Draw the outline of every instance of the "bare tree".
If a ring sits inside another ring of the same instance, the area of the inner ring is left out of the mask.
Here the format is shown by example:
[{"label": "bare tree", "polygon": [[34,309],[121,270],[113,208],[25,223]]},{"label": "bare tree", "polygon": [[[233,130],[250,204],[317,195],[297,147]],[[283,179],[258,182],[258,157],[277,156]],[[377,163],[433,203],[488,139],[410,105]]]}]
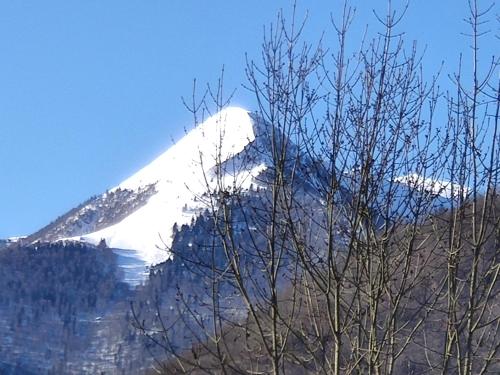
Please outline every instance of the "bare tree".
[{"label": "bare tree", "polygon": [[[165,372],[244,374],[318,373],[331,374],[456,373],[461,374],[484,373],[498,371],[499,331],[498,283],[500,230],[498,204],[499,140],[498,123],[499,89],[490,82],[499,61],[494,59],[483,80],[479,79],[478,41],[483,13],[470,1],[474,67],[472,90],[465,89],[460,71],[456,77],[457,95],[448,94],[448,127],[436,125],[435,114],[441,102],[436,79],[426,82],[415,44],[408,48],[397,28],[406,10],[398,14],[389,5],[386,17],[376,16],[385,31],[351,54],[348,35],[354,11],[345,4],[339,23],[331,22],[338,41],[329,53],[321,40],[316,46],[302,41],[304,22],[296,23],[295,8],[290,23],[280,14],[263,39],[262,62],[247,61],[247,87],[255,96],[259,108],[252,114],[256,139],[230,161],[220,156],[224,137],[222,130],[214,168],[203,171],[207,194],[197,198],[206,202],[207,210],[189,229],[200,234],[195,251],[172,245],[174,262],[181,262],[192,281],[188,294],[180,284],[174,295],[155,301],[155,320],[147,323],[142,312],[134,309],[135,324],[142,333],[167,353],[173,361],[158,364]],[[226,105],[221,79],[215,90],[209,88],[199,104],[190,105],[196,120],[212,100],[217,111]],[[243,188],[240,172],[265,164],[266,169],[253,177],[252,188]]]},{"label": "bare tree", "polygon": [[485,18],[494,6],[480,10],[478,1],[470,0],[468,22],[471,32],[472,65],[471,84],[467,86],[461,60],[458,73],[453,77],[457,94],[448,96],[449,110],[449,136],[453,139],[447,164],[455,189],[452,193],[460,198],[451,208],[444,223],[437,223],[446,232],[441,241],[446,253],[446,288],[443,319],[446,323],[446,335],[442,358],[441,373],[473,374],[494,373],[500,371],[498,364],[500,344],[500,315],[498,278],[500,249],[499,235],[498,197],[500,160],[499,147],[500,141],[498,120],[500,97],[500,87],[494,76],[499,66],[498,56],[487,62],[482,62],[479,58],[480,39],[487,33]]}]

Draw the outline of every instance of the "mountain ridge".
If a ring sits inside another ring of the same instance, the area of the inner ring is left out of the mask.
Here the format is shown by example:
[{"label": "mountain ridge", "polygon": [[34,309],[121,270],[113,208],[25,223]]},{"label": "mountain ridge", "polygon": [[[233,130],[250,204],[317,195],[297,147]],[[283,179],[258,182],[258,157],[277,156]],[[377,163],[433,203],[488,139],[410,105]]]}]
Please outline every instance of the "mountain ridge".
[{"label": "mountain ridge", "polygon": [[[248,111],[237,107],[228,107],[209,118],[190,131],[175,144],[146,166],[113,188],[70,211],[52,224],[28,237],[30,241],[41,241],[76,240],[96,245],[104,240],[109,247],[137,251],[137,255],[148,264],[153,265],[168,259],[169,254],[167,250],[171,243],[172,229],[174,225],[189,224],[206,206],[197,198],[207,193],[207,190],[217,189],[222,179],[228,186],[238,184],[243,189],[249,189],[253,178],[265,168],[262,162],[249,170],[245,169],[221,172],[225,175],[217,182],[215,167],[224,163],[236,156],[249,144],[255,140],[255,124]],[[120,202],[115,202],[108,197],[123,196],[123,204],[130,206],[114,220],[103,220],[105,213],[95,211],[94,206],[101,205],[104,212],[118,208]]]},{"label": "mountain ridge", "polygon": [[[80,241],[95,245],[105,242],[108,247],[124,250],[133,250],[140,259],[150,266],[163,262],[170,257],[169,249],[173,239],[173,227],[191,223],[209,204],[205,198],[222,189],[248,190],[266,184],[264,171],[268,170],[272,174],[273,159],[272,147],[280,147],[280,142],[285,142],[292,154],[299,152],[295,145],[280,134],[278,130],[270,131],[270,126],[255,114],[238,107],[227,107],[198,125],[162,154],[137,172],[106,192],[89,200],[28,237],[29,242],[67,240]],[[450,195],[442,180],[437,186],[412,175],[396,177],[394,183],[414,189],[421,181],[424,189],[431,185],[432,194]],[[313,160],[303,156],[298,169],[301,181],[314,189],[315,179],[323,177],[311,174]],[[344,194],[343,200],[349,200],[349,194]],[[441,190],[435,189],[441,185]]]}]

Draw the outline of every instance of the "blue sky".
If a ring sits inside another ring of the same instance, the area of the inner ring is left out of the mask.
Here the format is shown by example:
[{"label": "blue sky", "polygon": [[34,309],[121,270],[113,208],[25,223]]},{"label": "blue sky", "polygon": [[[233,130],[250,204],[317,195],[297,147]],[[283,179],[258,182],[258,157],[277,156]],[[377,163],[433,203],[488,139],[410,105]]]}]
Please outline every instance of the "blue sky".
[{"label": "blue sky", "polygon": [[[263,27],[271,22],[280,8],[290,9],[290,1],[253,0],[249,1],[141,0],[27,1],[1,1],[0,9],[0,238],[31,233],[91,196],[111,188],[159,155],[191,125],[191,116],[182,105],[181,96],[190,96],[193,79],[201,83],[215,83],[224,64],[227,90],[237,88],[233,103],[251,109],[254,105],[251,95],[243,89],[245,53],[258,60]],[[445,60],[444,73],[454,71],[460,51],[467,52],[469,41],[459,33],[469,31],[462,20],[467,14],[466,0],[419,1],[413,0],[400,30],[406,32],[408,41],[417,40],[421,49],[426,48],[424,67],[429,77]],[[335,15],[343,1],[299,1],[299,16],[310,10],[306,35],[313,42],[324,30],[329,30],[330,11]],[[350,41],[357,44],[367,24],[369,35],[377,31],[371,8],[385,9],[386,0],[358,1],[351,1],[358,9]],[[494,38],[488,37],[482,52],[488,55],[498,52]],[[492,21],[491,28],[498,33],[498,25]],[[493,11],[499,13],[498,4]]]}]

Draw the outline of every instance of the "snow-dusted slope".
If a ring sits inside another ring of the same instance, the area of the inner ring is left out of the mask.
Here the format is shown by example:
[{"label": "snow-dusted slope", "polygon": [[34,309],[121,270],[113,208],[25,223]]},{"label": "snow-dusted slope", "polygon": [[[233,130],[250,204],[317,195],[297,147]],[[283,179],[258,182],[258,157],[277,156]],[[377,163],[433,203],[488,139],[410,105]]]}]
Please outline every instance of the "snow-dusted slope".
[{"label": "snow-dusted slope", "polygon": [[[146,189],[152,193],[142,200],[139,208],[102,229],[74,237],[74,234],[65,234],[66,238],[88,242],[97,245],[104,239],[109,247],[118,249],[129,250],[145,264],[153,265],[168,259],[174,225],[190,224],[194,217],[207,207],[207,199],[212,192],[228,188],[249,189],[251,184],[257,184],[256,177],[272,163],[270,156],[270,135],[267,125],[244,109],[229,107],[211,117],[188,133],[177,143],[151,163],[112,189],[110,193],[125,191],[134,197]],[[436,207],[445,206],[450,199],[452,188],[455,192],[459,188],[444,181],[424,179],[415,174],[396,178],[395,182],[402,185],[398,196],[391,198],[395,201],[393,213],[405,217],[407,212],[399,212],[402,208],[411,214],[412,202],[407,200],[412,197],[416,199],[418,195],[409,194],[410,190],[429,192],[441,198],[436,200]],[[304,183],[314,186],[314,178],[308,173],[304,173],[301,177]],[[308,159],[304,156],[302,166],[307,169]],[[107,202],[105,193],[102,202]],[[289,143],[286,147],[296,147]],[[381,205],[385,202],[382,196]]]},{"label": "snow-dusted slope", "polygon": [[[199,197],[217,187],[217,179],[214,175],[214,167],[226,161],[243,150],[255,137],[252,119],[247,111],[240,108],[230,107],[211,117],[187,134],[177,143],[151,163],[113,189],[125,189],[136,190],[154,183],[157,191],[146,204],[118,223],[95,232],[78,237],[82,241],[97,244],[104,238],[108,247],[135,250],[140,258],[149,264],[155,264],[169,258],[168,248],[171,243],[172,230],[174,223],[178,225],[189,224],[194,216],[206,207]],[[252,180],[265,166],[261,164],[253,167],[251,170],[243,169],[224,176],[224,184],[228,186],[236,185],[242,188],[248,188]]]},{"label": "snow-dusted slope", "polygon": [[456,199],[462,195],[465,199],[471,190],[468,188],[448,181],[429,178],[425,178],[415,173],[404,176],[396,177],[395,181],[406,185],[419,191],[449,199]]}]

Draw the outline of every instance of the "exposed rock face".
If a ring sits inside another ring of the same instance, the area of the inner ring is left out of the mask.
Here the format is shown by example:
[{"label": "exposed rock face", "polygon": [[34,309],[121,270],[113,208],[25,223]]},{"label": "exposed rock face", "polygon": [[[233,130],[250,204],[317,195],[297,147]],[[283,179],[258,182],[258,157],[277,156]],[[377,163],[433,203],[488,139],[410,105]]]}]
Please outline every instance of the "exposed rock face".
[{"label": "exposed rock face", "polygon": [[80,236],[86,233],[97,231],[104,228],[119,222],[146,204],[149,198],[156,193],[155,184],[149,184],[136,190],[119,188],[91,198],[77,207],[71,210],[40,230],[29,236],[25,242],[43,241],[44,242],[57,240],[61,238]]}]

